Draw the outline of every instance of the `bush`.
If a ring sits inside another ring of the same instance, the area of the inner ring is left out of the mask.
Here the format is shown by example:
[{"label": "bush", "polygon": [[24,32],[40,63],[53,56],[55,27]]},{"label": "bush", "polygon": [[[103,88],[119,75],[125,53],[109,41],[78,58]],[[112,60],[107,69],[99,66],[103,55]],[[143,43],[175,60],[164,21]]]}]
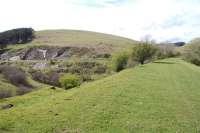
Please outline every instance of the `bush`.
[{"label": "bush", "polygon": [[80,81],[79,77],[73,74],[68,74],[64,75],[64,76],[59,79],[61,80],[59,80],[61,85],[62,85],[63,88],[68,89],[79,86],[80,85]]},{"label": "bush", "polygon": [[80,73],[80,78],[82,82],[85,82],[93,80],[92,79],[91,74],[87,73],[82,73],[81,75]]},{"label": "bush", "polygon": [[113,65],[114,71],[118,72],[126,68],[128,62],[129,56],[127,52],[121,52],[123,53],[119,53],[113,56],[113,63],[114,67]]},{"label": "bush", "polygon": [[47,73],[48,81],[49,84],[55,86],[60,86],[59,80],[60,76],[59,73],[52,71],[51,71]]},{"label": "bush", "polygon": [[59,79],[59,73],[53,71],[47,72],[49,73],[44,73],[40,71],[35,71],[33,70],[29,73],[31,73],[33,79],[42,83],[49,84],[55,86],[60,86]]},{"label": "bush", "polygon": [[1,89],[0,92],[0,99],[7,98],[7,97],[11,97],[12,95],[12,91],[8,89]]},{"label": "bush", "polygon": [[194,42],[194,43],[189,44],[186,46],[185,46],[184,50],[182,54],[183,54],[183,59],[184,59],[189,62],[194,63],[192,64],[199,65],[200,67],[200,43],[198,43]]},{"label": "bush", "polygon": [[16,95],[23,95],[29,92],[31,92],[32,88],[31,90],[30,87],[23,86],[19,86],[21,87],[16,90]]},{"label": "bush", "polygon": [[31,72],[30,70],[30,73],[33,79],[40,82],[45,83],[46,77],[47,76],[40,71],[36,71],[32,70]]},{"label": "bush", "polygon": [[25,71],[22,70],[22,69],[12,66],[2,65],[4,66],[0,66],[0,72],[4,75],[5,79],[7,79],[11,83],[17,86],[30,86],[27,81],[27,79]]},{"label": "bush", "polygon": [[174,45],[170,44],[159,44],[161,45],[157,45],[158,51],[157,49],[156,56],[159,60],[160,59],[168,58],[177,56],[180,54],[176,51],[176,47]]},{"label": "bush", "polygon": [[152,58],[155,54],[157,50],[156,47],[151,44],[150,44],[146,42],[143,42],[139,44],[134,47],[132,53],[132,59],[140,63],[140,64],[144,64],[145,61],[151,59],[152,59]]},{"label": "bush", "polygon": [[107,66],[105,65],[99,65],[94,68],[94,73],[101,74],[106,73],[107,69]]}]

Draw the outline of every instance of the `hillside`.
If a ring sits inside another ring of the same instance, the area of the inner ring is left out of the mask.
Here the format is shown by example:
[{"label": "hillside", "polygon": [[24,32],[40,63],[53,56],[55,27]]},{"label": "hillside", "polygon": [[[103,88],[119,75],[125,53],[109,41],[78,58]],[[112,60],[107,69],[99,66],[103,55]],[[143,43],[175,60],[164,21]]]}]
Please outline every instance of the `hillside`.
[{"label": "hillside", "polygon": [[[21,44],[21,39],[28,40],[25,36],[21,36],[26,34],[25,30],[20,28],[20,29],[9,30],[9,31],[2,33],[2,40],[6,42],[5,44],[5,48],[0,50],[0,66],[5,64],[10,65],[17,67],[23,68],[28,78],[33,78],[32,68],[37,71],[41,70],[47,73],[55,72],[51,75],[59,74],[60,75],[64,73],[75,73],[80,75],[80,71],[84,71],[87,70],[87,74],[88,80],[93,80],[97,77],[101,77],[100,73],[106,75],[108,70],[110,60],[113,53],[119,51],[133,47],[136,41],[121,37],[100,33],[86,31],[68,30],[57,30],[35,31],[35,38],[30,43],[29,41],[24,44]],[[10,84],[0,73],[0,98],[5,97],[12,96],[16,96],[18,87],[14,86]],[[14,38],[16,36],[23,37],[21,38]],[[43,74],[43,78],[48,75]],[[47,79],[42,81],[46,83]],[[42,79],[39,79],[40,83]],[[10,44],[9,42],[14,42]],[[42,75],[40,72],[40,76]],[[6,86],[10,85],[10,87]],[[34,74],[37,75],[38,73]],[[14,43],[17,42],[17,44]]]},{"label": "hillside", "polygon": [[112,35],[94,32],[87,31],[71,30],[48,30],[44,31],[40,31],[36,32],[37,39],[32,43],[46,44],[49,45],[72,46],[86,46],[93,47],[93,45],[99,47],[96,45],[100,45],[99,48],[102,44],[104,46],[109,45],[107,46],[125,47],[133,45],[136,41],[130,39]]},{"label": "hillside", "polygon": [[69,133],[73,132],[90,133],[98,133],[107,132],[111,133],[142,132],[169,132],[194,133],[199,132],[200,118],[199,109],[200,111],[200,92],[199,88],[200,84],[200,68],[185,62],[179,59],[171,59],[161,60],[154,63],[147,64],[143,66],[139,66],[133,69],[128,69],[110,77],[90,83],[86,83],[80,87],[66,91],[61,89],[51,90],[48,88],[19,97],[15,97],[8,99],[0,100],[0,106],[7,104],[14,104],[13,108],[4,110],[0,110],[0,132],[3,133],[46,133],[44,132],[53,133]]},{"label": "hillside", "polygon": [[[42,31],[36,31],[35,36],[36,34],[36,37],[33,42],[32,42],[28,45],[32,45],[34,46],[39,45],[58,46],[67,47],[65,46],[74,47],[80,47],[93,48],[99,50],[100,50],[103,52],[112,52],[116,50],[121,50],[125,48],[129,48],[133,46],[136,42],[136,41],[126,38],[112,35],[88,31],[72,30],[46,30]],[[22,47],[26,47],[26,45],[20,45],[17,47],[21,48]]]}]

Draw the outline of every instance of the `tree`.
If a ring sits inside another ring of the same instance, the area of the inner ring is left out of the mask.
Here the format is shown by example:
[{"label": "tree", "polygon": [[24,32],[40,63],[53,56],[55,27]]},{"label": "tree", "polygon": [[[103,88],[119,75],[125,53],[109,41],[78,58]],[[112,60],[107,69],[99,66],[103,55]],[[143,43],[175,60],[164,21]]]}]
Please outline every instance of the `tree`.
[{"label": "tree", "polygon": [[140,43],[133,48],[132,56],[133,60],[134,60],[140,63],[140,64],[144,64],[145,61],[152,58],[156,52],[156,48],[151,44],[147,42],[142,42]]},{"label": "tree", "polygon": [[10,30],[3,32],[1,32],[0,35],[0,48],[4,48],[5,47],[9,44],[22,44],[32,41],[34,37],[34,30],[31,28],[20,28],[16,29]]}]

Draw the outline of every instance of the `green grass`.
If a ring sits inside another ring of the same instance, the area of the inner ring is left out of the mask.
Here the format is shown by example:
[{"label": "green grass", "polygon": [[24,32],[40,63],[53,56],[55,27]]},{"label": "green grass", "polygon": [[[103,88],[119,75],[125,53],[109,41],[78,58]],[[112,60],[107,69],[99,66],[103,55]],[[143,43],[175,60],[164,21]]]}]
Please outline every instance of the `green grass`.
[{"label": "green grass", "polygon": [[[126,38],[112,35],[94,32],[87,31],[71,30],[46,30],[44,31],[37,31],[36,33],[36,37],[33,42],[29,43],[28,45],[31,46],[49,45],[52,46],[64,46],[83,47],[87,47],[97,49],[98,51],[107,52],[112,52],[114,51],[132,47],[135,43],[136,45],[136,41]],[[17,49],[26,48],[27,46],[27,44],[24,44],[20,45],[16,45],[8,46],[8,48],[16,50],[14,49]]]},{"label": "green grass", "polygon": [[90,83],[83,84],[81,87],[76,88],[66,91],[62,89],[52,90],[47,88],[22,96],[15,97],[8,99],[0,100],[0,105],[4,105],[10,103],[14,104],[13,108],[6,110],[0,110],[0,133],[72,133],[76,132],[87,133],[138,133],[142,132],[153,133],[196,133],[200,131],[200,68],[179,59],[167,59],[154,63],[147,64],[143,66],[139,66],[133,69],[128,69],[112,76]]}]

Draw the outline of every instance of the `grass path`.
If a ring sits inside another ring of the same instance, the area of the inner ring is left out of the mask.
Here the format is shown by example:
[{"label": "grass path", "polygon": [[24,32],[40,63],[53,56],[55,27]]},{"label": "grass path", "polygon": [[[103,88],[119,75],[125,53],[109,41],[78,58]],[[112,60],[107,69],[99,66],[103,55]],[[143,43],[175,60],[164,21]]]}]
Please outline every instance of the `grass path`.
[{"label": "grass path", "polygon": [[179,59],[167,59],[157,62],[148,64],[131,69],[126,70],[120,73],[104,79],[91,83],[85,84],[79,88],[75,88],[67,91],[61,89],[55,90],[44,89],[24,96],[1,100],[0,105],[8,103],[14,104],[14,108],[7,110],[0,110],[0,133],[8,133],[72,133],[76,132],[91,133],[135,133],[133,132],[163,133],[167,132],[172,133],[196,133],[200,131],[200,68],[185,62]]}]

